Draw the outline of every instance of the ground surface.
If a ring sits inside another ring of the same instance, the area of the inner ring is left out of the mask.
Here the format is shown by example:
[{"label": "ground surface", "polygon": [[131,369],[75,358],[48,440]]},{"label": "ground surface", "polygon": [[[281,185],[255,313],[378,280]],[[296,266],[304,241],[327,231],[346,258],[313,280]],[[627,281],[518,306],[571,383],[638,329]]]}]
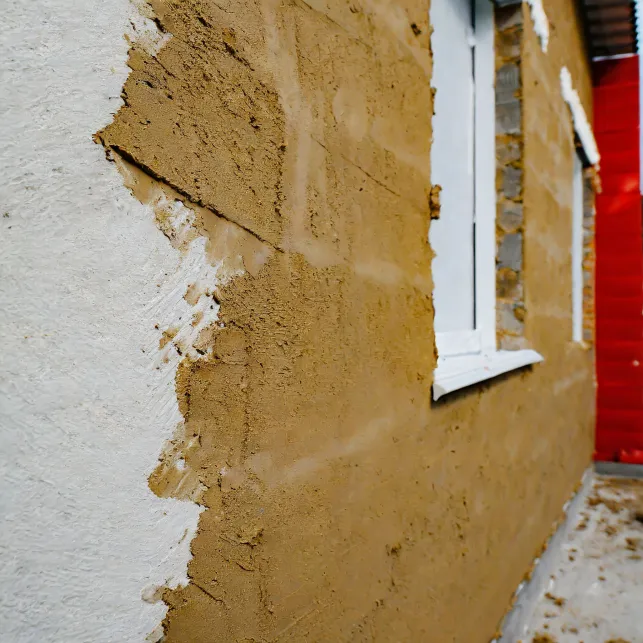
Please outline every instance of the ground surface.
[{"label": "ground surface", "polygon": [[550,578],[532,616],[527,636],[522,643],[643,643],[643,480],[596,477],[581,509],[554,560]]}]

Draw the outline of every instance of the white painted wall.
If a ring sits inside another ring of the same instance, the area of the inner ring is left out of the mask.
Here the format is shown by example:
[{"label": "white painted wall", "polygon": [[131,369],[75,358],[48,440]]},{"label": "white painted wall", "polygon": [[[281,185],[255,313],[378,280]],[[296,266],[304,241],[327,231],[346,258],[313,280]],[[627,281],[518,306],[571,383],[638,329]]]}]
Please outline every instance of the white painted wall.
[{"label": "white painted wall", "polygon": [[137,203],[124,187],[120,176],[91,138],[120,105],[119,93],[127,74],[125,33],[134,10],[127,0],[4,0],[0,33],[0,331],[0,640],[12,643],[142,641],[160,622],[166,609],[162,603],[151,605],[140,599],[144,587],[184,581],[190,541],[198,518],[198,505],[156,498],[146,484],[163,445],[180,419],[174,395],[174,362],[156,369],[158,336],[153,324],[187,313],[187,305],[181,297],[189,268],[156,227],[150,209]]}]

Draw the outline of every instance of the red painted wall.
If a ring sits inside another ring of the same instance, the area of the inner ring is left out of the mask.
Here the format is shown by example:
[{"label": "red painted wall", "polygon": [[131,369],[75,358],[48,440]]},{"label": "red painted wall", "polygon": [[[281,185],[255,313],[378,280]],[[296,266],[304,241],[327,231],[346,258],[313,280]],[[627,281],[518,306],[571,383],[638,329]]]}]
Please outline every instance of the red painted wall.
[{"label": "red painted wall", "polygon": [[601,171],[602,193],[597,196],[596,243],[596,349],[598,388],[596,458],[602,460],[643,461],[643,236],[640,185],[639,119],[639,80],[638,57],[597,62],[594,67],[594,128],[601,156]]}]

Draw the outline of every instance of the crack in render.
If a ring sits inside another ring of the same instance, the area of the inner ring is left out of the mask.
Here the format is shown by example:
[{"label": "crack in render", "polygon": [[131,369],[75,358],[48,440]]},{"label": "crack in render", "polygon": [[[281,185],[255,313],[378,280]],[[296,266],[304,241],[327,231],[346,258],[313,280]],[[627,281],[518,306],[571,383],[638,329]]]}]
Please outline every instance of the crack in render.
[{"label": "crack in render", "polygon": [[[365,170],[359,165],[353,161],[349,158],[340,153],[337,154],[344,160],[349,163],[365,175],[374,182],[379,185],[386,190],[397,197],[409,201],[407,199],[397,192],[375,177]],[[315,138],[316,137],[311,136],[312,141],[313,140],[325,150],[329,155],[332,154],[328,147]]]},{"label": "crack in render", "polygon": [[152,178],[166,185],[185,198],[188,202],[211,211],[214,215],[231,223],[237,226],[263,243],[269,246],[278,252],[285,253],[284,249],[272,243],[255,231],[224,214],[215,208],[206,204],[200,200],[196,200],[187,192],[179,186],[175,185],[165,177],[155,171],[147,165],[141,162],[130,153],[119,145],[113,144],[107,144],[100,134],[96,136],[106,148],[116,153]]},{"label": "crack in render", "polygon": [[214,601],[223,605],[227,608],[228,606],[224,599],[216,597],[210,592],[204,588],[202,586],[192,579],[191,578],[191,583],[202,592],[207,596]]},{"label": "crack in render", "polygon": [[278,632],[276,634],[273,638],[270,639],[270,643],[274,643],[280,639],[280,637],[299,624],[299,623],[313,615],[325,609],[327,605],[313,605],[305,612],[299,616],[295,618],[287,625]]}]

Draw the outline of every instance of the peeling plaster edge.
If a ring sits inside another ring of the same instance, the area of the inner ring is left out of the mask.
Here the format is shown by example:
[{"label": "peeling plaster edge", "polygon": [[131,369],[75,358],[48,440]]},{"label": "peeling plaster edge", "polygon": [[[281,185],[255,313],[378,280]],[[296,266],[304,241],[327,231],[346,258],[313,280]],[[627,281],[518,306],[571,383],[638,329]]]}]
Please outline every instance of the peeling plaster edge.
[{"label": "peeling plaster edge", "polygon": [[590,165],[598,165],[600,161],[600,155],[591,125],[590,124],[578,93],[573,87],[571,75],[567,67],[563,66],[560,73],[561,91],[564,99],[568,105],[571,112],[574,129],[577,134]]},{"label": "peeling plaster edge", "polygon": [[520,640],[525,640],[535,610],[543,594],[548,591],[558,554],[569,535],[575,527],[579,520],[581,510],[592,488],[595,478],[594,468],[590,467],[585,472],[581,480],[581,486],[573,496],[563,507],[564,518],[554,533],[549,539],[542,554],[534,560],[533,571],[529,580],[521,582],[515,592],[513,606],[503,620],[499,637],[492,640],[491,643],[514,643]]},{"label": "peeling plaster edge", "polygon": [[[124,183],[129,198],[142,205],[158,231],[175,251],[178,262],[173,274],[165,273],[165,280],[159,275],[163,285],[156,297],[147,303],[145,326],[153,329],[145,340],[145,352],[152,357],[149,368],[163,373],[162,382],[172,381],[172,386],[152,393],[153,409],[149,400],[145,407],[150,421],[166,436],[160,440],[156,459],[148,463],[143,483],[164,519],[159,528],[165,528],[165,522],[171,520],[183,530],[182,537],[167,544],[169,548],[159,554],[153,569],[141,580],[139,600],[148,607],[162,605],[162,612],[153,619],[156,623],[144,640],[148,643],[158,643],[163,640],[168,607],[163,598],[163,589],[175,590],[186,587],[192,582],[189,572],[189,565],[193,558],[192,543],[198,533],[201,517],[206,508],[201,502],[177,496],[158,495],[150,486],[150,477],[163,458],[165,447],[173,441],[184,420],[175,387],[176,377],[180,364],[185,360],[196,362],[208,359],[211,350],[201,354],[194,348],[200,334],[219,321],[219,306],[210,294],[236,274],[222,275],[223,261],[213,263],[208,260],[206,236],[198,235],[191,240],[188,233],[194,229],[193,203],[169,199],[163,192],[164,187],[173,188],[165,179],[156,177],[120,151],[115,151],[159,183],[156,203],[143,201]],[[174,35],[161,30],[148,0],[130,0],[129,28],[125,36],[128,54],[136,44],[154,58]],[[167,209],[170,234],[159,223],[154,205]],[[164,347],[159,344],[161,331],[176,328],[174,336]],[[109,148],[99,136],[101,130],[94,135],[94,142],[105,150],[108,161],[113,162]],[[196,303],[190,304],[185,297],[190,287],[200,289]],[[120,183],[129,171],[121,164],[117,164]],[[182,456],[174,465],[181,471],[186,465]],[[123,83],[127,82],[132,70],[128,68]],[[184,349],[179,353],[175,347],[180,343]],[[112,112],[109,124],[116,118]]]}]

